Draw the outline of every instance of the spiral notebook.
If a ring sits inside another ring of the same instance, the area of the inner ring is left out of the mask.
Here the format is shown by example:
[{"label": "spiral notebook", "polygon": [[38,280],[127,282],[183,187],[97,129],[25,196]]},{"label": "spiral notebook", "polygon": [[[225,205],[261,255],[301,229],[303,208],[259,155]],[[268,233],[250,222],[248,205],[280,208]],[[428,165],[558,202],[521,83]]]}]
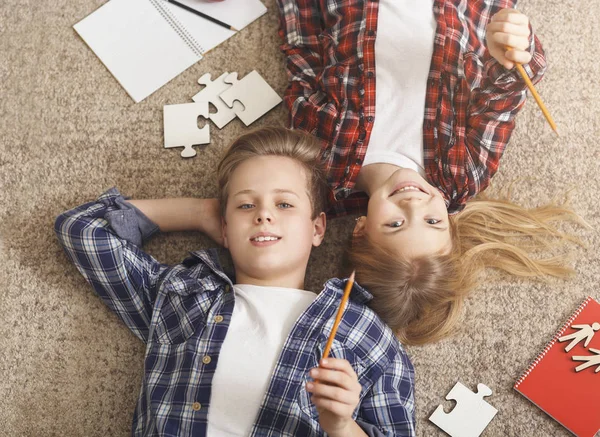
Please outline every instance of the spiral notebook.
[{"label": "spiral notebook", "polygon": [[[599,327],[593,323],[600,323],[600,304],[589,296],[576,310],[515,384],[514,388],[566,428],[573,434],[579,437],[593,437],[600,429],[600,369],[600,364],[597,360],[595,351],[600,351],[600,330],[594,333],[592,328],[581,331],[582,326]],[[592,357],[594,365],[580,359],[574,360],[574,358]],[[581,334],[589,333],[590,340],[586,346],[586,337]]]},{"label": "spiral notebook", "polygon": [[[164,0],[110,0],[74,26],[75,30],[94,52],[136,103],[148,96],[201,59],[205,53],[236,33],[177,6],[170,4]],[[226,0],[222,2],[209,2],[205,0],[178,0],[183,3],[240,30],[266,13],[266,7],[258,0]]]}]

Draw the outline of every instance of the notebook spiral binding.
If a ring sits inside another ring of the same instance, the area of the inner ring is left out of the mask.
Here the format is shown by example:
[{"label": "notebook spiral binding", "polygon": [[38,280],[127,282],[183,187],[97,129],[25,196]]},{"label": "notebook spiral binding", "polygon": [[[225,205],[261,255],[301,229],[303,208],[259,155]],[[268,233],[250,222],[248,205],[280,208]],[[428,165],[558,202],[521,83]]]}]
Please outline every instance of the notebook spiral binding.
[{"label": "notebook spiral binding", "polygon": [[556,342],[571,325],[576,318],[583,310],[586,306],[593,298],[589,297],[584,300],[584,301],[555,335],[546,345],[544,349],[531,364],[523,374],[519,378],[515,384],[514,387],[516,390],[519,386],[540,362]]},{"label": "notebook spiral binding", "polygon": [[191,35],[179,21],[171,12],[166,5],[165,0],[149,0],[150,2],[157,10],[161,15],[177,33],[193,52],[201,59],[205,51],[195,38]]}]

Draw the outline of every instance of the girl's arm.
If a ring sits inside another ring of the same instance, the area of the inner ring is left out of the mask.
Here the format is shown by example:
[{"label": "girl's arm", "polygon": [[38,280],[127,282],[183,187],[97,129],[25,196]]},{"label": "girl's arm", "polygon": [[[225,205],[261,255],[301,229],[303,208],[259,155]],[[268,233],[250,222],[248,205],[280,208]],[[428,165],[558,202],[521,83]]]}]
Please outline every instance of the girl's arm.
[{"label": "girl's arm", "polygon": [[[515,117],[522,108],[526,99],[527,87],[515,68],[508,70],[502,63],[509,65],[514,60],[523,59],[524,53],[531,60],[523,66],[533,83],[540,81],[546,69],[546,62],[541,44],[532,32],[527,17],[513,9],[505,9],[495,14],[488,26],[487,43],[494,53],[495,58],[487,48],[481,58],[473,52],[465,54],[464,65],[464,74],[470,90],[466,91],[468,98],[461,97],[451,102],[454,107],[466,104],[466,129],[464,133],[454,132],[451,140],[441,142],[445,149],[438,152],[443,155],[440,160],[453,174],[452,181],[458,181],[445,189],[451,199],[449,210],[455,212],[461,210],[469,199],[485,189],[498,169],[500,160],[515,127]],[[516,36],[518,41],[522,41],[524,31],[527,35],[526,49],[522,46],[517,50],[506,51],[498,47],[514,43]],[[456,171],[464,176],[460,178]]]},{"label": "girl's arm", "polygon": [[329,104],[326,94],[319,90],[318,79],[324,67],[319,37],[323,30],[322,16],[318,0],[277,0],[279,8],[280,22],[279,34],[282,39],[281,49],[286,57],[286,67],[289,84],[284,96],[284,101],[288,109],[290,126],[310,132],[315,128],[312,124],[316,122],[317,117],[297,117],[300,108],[310,108],[310,111],[317,112],[321,106]]}]

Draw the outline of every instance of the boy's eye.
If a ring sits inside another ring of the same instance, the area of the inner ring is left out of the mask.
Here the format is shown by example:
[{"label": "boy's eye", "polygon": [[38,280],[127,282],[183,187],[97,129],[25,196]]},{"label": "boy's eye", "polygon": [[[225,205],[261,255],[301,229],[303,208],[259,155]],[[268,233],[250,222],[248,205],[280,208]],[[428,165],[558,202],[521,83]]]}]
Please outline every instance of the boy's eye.
[{"label": "boy's eye", "polygon": [[287,209],[292,207],[292,205],[286,202],[282,202],[277,205],[283,209]]},{"label": "boy's eye", "polygon": [[442,221],[438,219],[426,219],[426,223],[431,224],[429,225],[434,225],[439,223]]},{"label": "boy's eye", "polygon": [[243,204],[238,207],[240,209],[249,209],[253,207],[255,205],[251,204]]},{"label": "boy's eye", "polygon": [[401,227],[402,223],[402,221],[394,221],[388,224],[388,226],[392,228],[397,228]]}]

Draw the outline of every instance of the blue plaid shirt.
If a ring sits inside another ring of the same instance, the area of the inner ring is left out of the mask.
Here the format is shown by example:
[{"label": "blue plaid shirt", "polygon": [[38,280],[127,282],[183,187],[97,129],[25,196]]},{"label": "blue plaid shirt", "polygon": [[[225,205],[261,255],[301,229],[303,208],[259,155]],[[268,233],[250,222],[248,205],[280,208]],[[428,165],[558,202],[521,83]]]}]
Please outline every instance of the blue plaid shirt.
[{"label": "blue plaid shirt", "polygon": [[[92,202],[63,213],[56,220],[55,231],[67,254],[100,297],[147,346],[142,386],[134,416],[132,436],[206,436],[213,377],[219,361],[219,352],[227,333],[235,302],[232,282],[220,267],[215,250],[193,252],[180,264],[170,266],[160,263],[140,249],[141,242],[159,229],[113,188]],[[414,399],[414,370],[409,358],[390,330],[365,304],[372,296],[356,283],[331,350],[331,356],[348,360],[357,374],[362,387],[360,403],[353,416],[357,422],[370,436],[415,436]],[[325,436],[318,422],[318,414],[305,387],[310,369],[317,366],[332,326],[346,280],[335,278],[327,281],[323,290],[297,321],[283,347],[250,436]]]}]

